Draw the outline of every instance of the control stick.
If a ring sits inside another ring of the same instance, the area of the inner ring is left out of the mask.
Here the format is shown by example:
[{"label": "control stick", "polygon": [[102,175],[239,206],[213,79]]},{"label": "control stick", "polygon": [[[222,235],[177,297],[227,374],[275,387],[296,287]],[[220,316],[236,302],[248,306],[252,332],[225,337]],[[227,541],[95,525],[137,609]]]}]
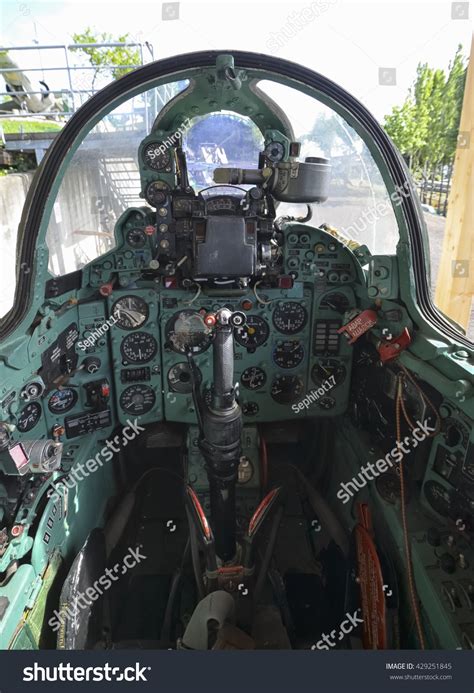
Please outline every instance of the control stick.
[{"label": "control stick", "polygon": [[199,447],[206,462],[210,493],[211,522],[214,534],[216,554],[222,562],[231,562],[236,553],[236,524],[235,493],[241,450],[242,416],[241,409],[237,401],[233,384],[234,371],[233,326],[245,324],[245,317],[241,312],[234,313],[225,307],[213,314],[206,316],[206,325],[214,327],[213,354],[213,377],[212,400],[209,406],[204,403],[199,394],[196,406],[199,410],[198,420],[200,429]]}]

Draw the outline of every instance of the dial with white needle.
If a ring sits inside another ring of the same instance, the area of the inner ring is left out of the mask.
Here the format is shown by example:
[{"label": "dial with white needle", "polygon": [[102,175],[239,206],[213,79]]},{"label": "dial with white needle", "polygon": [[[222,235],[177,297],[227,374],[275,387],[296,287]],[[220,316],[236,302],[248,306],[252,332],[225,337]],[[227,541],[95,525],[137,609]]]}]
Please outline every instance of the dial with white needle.
[{"label": "dial with white needle", "polygon": [[116,326],[122,329],[127,330],[135,329],[141,326],[148,320],[149,314],[149,310],[147,302],[139,296],[132,295],[128,295],[120,298],[113,304],[111,312]]}]

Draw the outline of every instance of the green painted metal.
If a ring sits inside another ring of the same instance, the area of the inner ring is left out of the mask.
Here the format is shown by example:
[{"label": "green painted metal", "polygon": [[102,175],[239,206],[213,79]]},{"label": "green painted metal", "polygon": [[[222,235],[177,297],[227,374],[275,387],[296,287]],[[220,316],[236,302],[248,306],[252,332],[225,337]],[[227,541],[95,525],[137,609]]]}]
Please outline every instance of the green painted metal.
[{"label": "green painted metal", "polygon": [[[159,350],[150,364],[149,386],[156,396],[151,410],[137,419],[141,426],[166,420],[186,424],[190,441],[195,433],[196,415],[190,393],[173,393],[168,380],[170,369],[184,361],[183,356],[166,347],[168,323],[176,313],[190,306],[190,291],[168,291],[142,275],[151,257],[144,250],[140,267],[126,242],[126,231],[154,223],[150,208],[129,208],[116,223],[116,247],[82,269],[80,288],[69,290],[56,299],[45,299],[45,284],[50,279],[45,234],[63,176],[88,132],[108,113],[132,96],[170,81],[187,78],[191,85],[164,109],[146,142],[171,135],[186,119],[225,109],[247,116],[255,122],[268,142],[278,138],[286,145],[285,158],[289,156],[288,143],[294,138],[285,116],[261,97],[256,84],[265,78],[297,89],[334,109],[362,137],[372,154],[391,197],[398,193],[392,175],[368,131],[345,105],[301,82],[256,68],[242,70],[231,55],[224,54],[208,66],[180,71],[128,88],[100,109],[78,133],[65,156],[44,205],[33,268],[26,268],[33,278],[34,290],[26,316],[0,345],[0,418],[12,427],[12,442],[48,439],[54,426],[62,426],[64,417],[44,407],[35,432],[23,433],[14,427],[25,405],[18,393],[44,366],[42,356],[72,322],[83,340],[93,325],[109,320],[115,300],[130,293],[144,300],[151,317],[142,331],[158,340]],[[76,355],[100,357],[101,364],[93,374],[75,372],[72,383],[78,388],[78,400],[67,416],[78,415],[87,409],[84,386],[94,380],[107,379],[111,389],[110,421],[104,427],[64,441],[62,468],[34,489],[33,498],[14,519],[21,533],[10,538],[5,552],[0,546],[0,573],[4,575],[14,561],[24,561],[0,589],[0,596],[9,602],[0,623],[0,647],[24,648],[40,646],[47,597],[60,563],[69,565],[92,529],[104,524],[115,495],[126,490],[119,486],[120,454],[109,455],[107,445],[130,420],[119,400],[130,384],[121,380],[123,331],[113,325],[100,343],[84,352],[76,343]],[[258,439],[256,423],[330,418],[335,431],[329,499],[337,505],[336,490],[341,482],[354,476],[364,461],[385,450],[375,450],[370,434],[354,425],[354,392],[350,390],[351,374],[361,365],[354,362],[352,347],[343,342],[339,355],[348,373],[347,381],[336,389],[336,407],[330,412],[321,410],[314,402],[297,412],[271,398],[270,386],[276,372],[273,353],[279,337],[271,323],[276,306],[293,299],[308,310],[308,322],[299,335],[307,350],[297,373],[309,388],[312,370],[319,360],[310,347],[317,321],[322,317],[335,318],[331,311],[320,306],[328,289],[320,290],[307,254],[318,244],[328,244],[333,238],[326,230],[292,221],[281,226],[285,250],[281,263],[286,275],[297,267],[300,274],[292,289],[270,289],[260,298],[252,289],[218,298],[203,293],[192,301],[193,309],[211,310],[224,299],[236,309],[244,299],[253,302],[252,314],[269,324],[269,335],[258,354],[240,345],[236,348],[235,370],[238,380],[247,369],[264,368],[268,382],[255,393],[243,392],[243,403],[258,404],[258,414],[245,414],[244,435],[248,435],[248,455],[256,465]],[[350,267],[349,281],[339,291],[360,310],[378,308],[381,318],[372,332],[373,343],[379,342],[387,330],[398,335],[406,326],[415,338],[399,359],[417,378],[434,389],[444,421],[451,418],[468,430],[468,442],[474,443],[474,352],[426,320],[416,299],[413,251],[409,244],[408,223],[401,206],[393,204],[401,235],[396,257],[370,255],[370,248],[350,249],[335,241],[334,261]],[[445,577],[433,568],[437,559],[426,539],[427,528],[434,525],[444,532],[449,522],[424,503],[412,501],[409,509],[415,574],[425,619],[431,629],[430,646],[445,649],[462,646],[462,623],[472,617],[466,604],[454,614],[448,611],[443,596]],[[402,587],[406,587],[399,502],[386,502],[372,484],[357,499],[371,501],[379,533],[389,538]],[[441,431],[418,463],[424,471],[416,478],[419,486],[440,479],[438,452],[447,437]],[[0,453],[0,465],[6,474],[0,482],[0,528],[15,499],[9,480],[13,464],[6,451]],[[74,482],[68,492],[55,499],[53,486],[88,462],[96,469]],[[195,357],[205,385],[212,381],[212,363],[207,351]],[[347,530],[356,521],[353,505],[337,507]],[[118,281],[108,299],[98,296],[97,289],[117,275]],[[142,186],[161,178],[140,167]],[[291,236],[308,235],[303,247],[291,246]],[[405,622],[410,620],[406,590],[402,588]],[[380,267],[389,268],[387,281],[376,279]],[[193,452],[192,463],[199,468],[199,456]],[[176,170],[171,166],[167,181],[171,183]],[[22,224],[20,244],[29,230]],[[452,455],[460,454],[461,446],[452,446]],[[121,433],[118,448],[127,444]],[[425,251],[425,272],[430,272]],[[465,548],[472,567],[474,558]],[[249,495],[254,505],[255,488]],[[449,482],[440,480],[447,490]]]}]

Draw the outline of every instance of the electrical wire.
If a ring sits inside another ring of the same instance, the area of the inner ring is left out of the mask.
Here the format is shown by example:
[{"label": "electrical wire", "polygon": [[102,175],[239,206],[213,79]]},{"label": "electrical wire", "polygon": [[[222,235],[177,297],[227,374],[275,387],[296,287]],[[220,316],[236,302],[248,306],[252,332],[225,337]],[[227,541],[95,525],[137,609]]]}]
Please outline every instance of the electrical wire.
[{"label": "electrical wire", "polygon": [[262,279],[261,281],[256,282],[253,288],[253,292],[258,302],[263,305],[268,305],[272,303],[274,299],[266,300],[259,296],[257,292],[257,287],[262,283]]},{"label": "electrical wire", "polygon": [[[398,362],[398,365],[403,373],[404,376],[407,377],[415,388],[423,404],[430,407],[435,417],[435,430],[431,433],[426,436],[428,437],[434,437],[439,433],[441,426],[441,420],[437,410],[433,403],[413,377],[406,367],[402,363]],[[401,400],[401,404],[405,419],[412,430],[415,426],[408,416],[402,396]]]},{"label": "electrical wire", "polygon": [[197,290],[193,298],[188,301],[184,301],[182,302],[186,305],[190,305],[194,303],[200,295],[202,290],[200,285],[196,283],[195,284],[196,288],[197,286]]},{"label": "electrical wire", "polygon": [[[413,611],[419,643],[422,650],[425,650],[425,642],[424,638],[414,577],[409,540],[406,510],[405,481],[404,476],[403,457],[398,466],[399,474],[401,509],[402,530],[403,534],[405,557],[407,568],[408,585]],[[396,416],[396,427],[397,443],[401,444],[401,413],[404,410],[402,376],[399,375],[397,387],[396,406],[395,412]]]}]

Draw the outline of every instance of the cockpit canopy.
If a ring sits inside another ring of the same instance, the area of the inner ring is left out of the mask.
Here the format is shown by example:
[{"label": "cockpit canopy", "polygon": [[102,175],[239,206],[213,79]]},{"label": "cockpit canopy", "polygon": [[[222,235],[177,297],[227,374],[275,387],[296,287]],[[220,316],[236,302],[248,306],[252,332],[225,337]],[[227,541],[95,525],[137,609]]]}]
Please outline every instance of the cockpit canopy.
[{"label": "cockpit canopy", "polygon": [[[306,204],[311,204],[312,224],[322,223],[329,218],[341,234],[369,248],[372,253],[394,253],[399,239],[399,229],[389,194],[380,171],[367,145],[353,127],[331,107],[298,89],[250,70],[237,70],[231,56],[218,56],[216,66],[190,73],[189,77],[149,88],[123,102],[101,118],[76,145],[75,152],[64,168],[47,223],[46,240],[49,252],[49,270],[54,277],[80,269],[115,246],[114,224],[126,208],[157,205],[165,187],[172,186],[175,173],[174,153],[179,139],[186,159],[189,186],[196,192],[211,188],[205,195],[220,198],[212,204],[233,205],[229,194],[225,202],[211,190],[217,184],[230,184],[247,190],[255,184],[256,173],[262,163],[275,167],[288,167],[291,161],[314,172],[301,199],[293,192],[281,193],[276,202],[278,215],[289,214],[304,219],[307,215]],[[317,181],[325,183],[323,193],[309,197]],[[323,181],[319,172],[326,162],[328,175]],[[288,173],[283,170],[280,176],[280,188]],[[239,177],[238,171],[247,172],[245,179]],[[213,173],[220,169],[217,183]]]}]

